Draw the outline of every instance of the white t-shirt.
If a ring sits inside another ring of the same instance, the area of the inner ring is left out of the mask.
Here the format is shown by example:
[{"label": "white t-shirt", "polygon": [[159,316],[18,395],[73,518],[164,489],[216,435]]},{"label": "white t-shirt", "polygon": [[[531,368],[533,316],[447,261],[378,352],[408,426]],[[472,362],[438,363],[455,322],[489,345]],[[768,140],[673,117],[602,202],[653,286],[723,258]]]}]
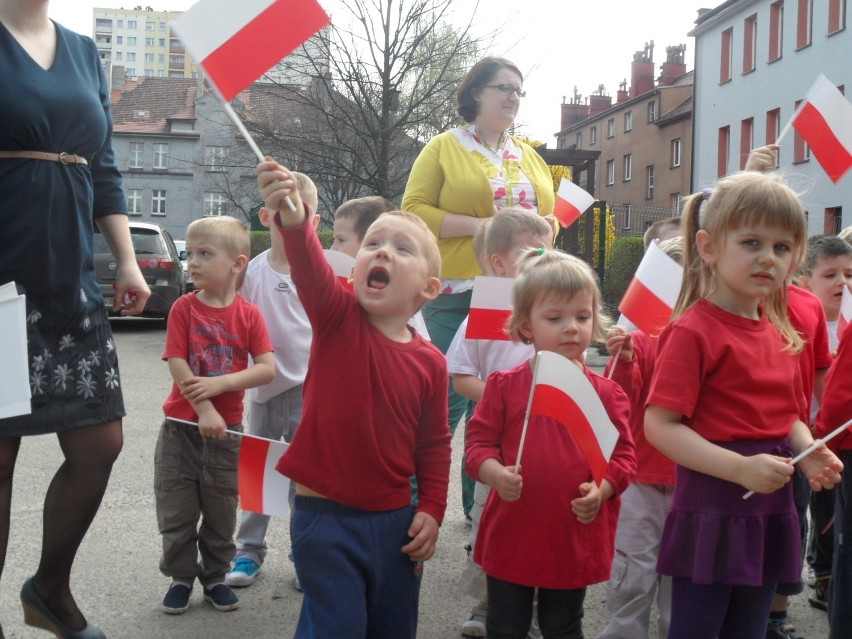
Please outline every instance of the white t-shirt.
[{"label": "white t-shirt", "polygon": [[251,401],[263,404],[276,395],[303,383],[307,372],[312,336],[312,329],[291,277],[277,272],[269,264],[269,249],[253,258],[248,265],[240,294],[259,308],[264,318],[274,349],[275,377],[270,383],[248,390]]},{"label": "white t-shirt", "polygon": [[421,311],[419,311],[413,315],[409,321],[409,324],[424,340],[432,342],[429,334],[423,317]]},{"label": "white t-shirt", "polygon": [[536,354],[533,345],[499,340],[466,339],[465,335],[468,323],[468,317],[461,324],[447,352],[448,371],[450,375],[457,374],[475,375],[484,381],[491,372],[498,370],[509,370],[532,358]]},{"label": "white t-shirt", "polygon": [[829,338],[829,348],[832,353],[836,352],[838,350],[839,346],[838,327],[839,329],[839,319],[834,321],[827,321],[827,327]]}]

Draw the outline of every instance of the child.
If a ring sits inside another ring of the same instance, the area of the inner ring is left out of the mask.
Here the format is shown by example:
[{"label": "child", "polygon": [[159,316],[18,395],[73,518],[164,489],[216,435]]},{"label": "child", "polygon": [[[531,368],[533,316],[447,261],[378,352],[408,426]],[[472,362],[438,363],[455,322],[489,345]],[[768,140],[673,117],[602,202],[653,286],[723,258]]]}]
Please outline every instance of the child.
[{"label": "child", "polygon": [[[630,401],[630,428],[636,452],[637,470],[634,480],[623,494],[615,541],[615,554],[607,591],[608,623],[597,639],[615,639],[627,637],[634,639],[648,639],[651,608],[656,595],[658,609],[657,632],[659,637],[666,638],[671,612],[671,579],[658,574],[656,568],[665,518],[672,501],[675,479],[675,464],[647,442],[644,433],[644,410],[655,365],[656,340],[638,329],[630,333],[619,327],[613,327],[607,335],[607,351],[618,354],[617,360],[610,361],[606,371],[625,391]],[[658,247],[681,265],[683,260],[683,238],[679,236],[661,242]]]},{"label": "child", "polygon": [[[775,176],[746,171],[723,179],[714,190],[691,196],[684,210],[684,280],[672,322],[661,333],[645,419],[646,439],[678,464],[674,500],[665,525],[657,571],[673,577],[670,638],[763,637],[777,582],[794,582],[801,568],[799,527],[789,482],[794,470],[786,458],[813,443],[809,428],[799,419],[804,401],[796,382],[797,360],[803,342],[787,319],[785,286],[804,253],[806,226],[803,208],[796,195]],[[838,482],[841,462],[822,445],[798,464],[815,490]],[[760,493],[743,500],[745,491]]]},{"label": "child", "polygon": [[816,295],[822,303],[828,324],[830,349],[833,353],[837,351],[839,340],[837,333],[843,288],[852,285],[852,245],[837,236],[822,235],[809,238],[807,256],[799,272],[799,284]]},{"label": "child", "polygon": [[[302,385],[306,375],[311,342],[311,327],[290,274],[290,265],[281,241],[272,241],[270,249],[254,257],[249,263],[239,292],[247,301],[256,305],[262,313],[274,347],[275,377],[272,382],[249,390],[248,433],[268,439],[291,441],[301,418],[302,408]],[[260,573],[267,553],[266,534],[270,520],[270,516],[243,510],[236,539],[237,550],[231,571],[225,576],[225,584],[234,587],[245,587],[251,585]],[[293,172],[301,198],[315,210],[318,203],[317,190],[312,180],[306,174]],[[263,226],[270,227],[271,212],[261,207],[258,216]],[[294,488],[292,484],[289,497],[291,512],[293,506]],[[315,228],[320,218],[316,215],[313,219]]]},{"label": "child", "polygon": [[[174,384],[163,406],[165,417],[155,450],[155,488],[157,519],[164,546],[159,569],[173,581],[161,605],[166,614],[180,614],[187,610],[193,583],[197,577],[203,586],[205,600],[221,611],[237,609],[240,601],[223,581],[234,554],[233,536],[236,520],[238,438],[228,436],[228,430],[242,432],[243,390],[271,382],[274,375],[272,346],[260,311],[235,292],[237,279],[246,267],[250,235],[243,224],[231,216],[197,219],[187,227],[188,266],[197,290],[178,299],[170,313],[164,352]],[[172,419],[198,422],[197,428]],[[249,355],[255,363],[248,367]]]},{"label": "child", "polygon": [[[516,261],[523,250],[529,248],[547,248],[552,246],[552,229],[543,218],[518,207],[508,207],[485,221],[474,239],[474,249],[484,273],[490,276],[514,278],[516,274]],[[468,321],[465,317],[447,352],[448,369],[455,391],[475,402],[481,399],[487,376],[495,370],[507,370],[529,360],[536,353],[530,345],[508,341],[469,339],[465,337]],[[485,575],[470,555],[474,550],[480,517],[490,488],[476,481],[473,506],[470,513],[472,524],[467,562],[459,581],[466,593],[477,598],[479,602],[473,609],[470,618],[462,625],[461,634],[467,637],[484,637],[487,600],[485,589]],[[481,244],[481,251],[476,250]]]},{"label": "child", "polygon": [[549,417],[530,417],[522,469],[514,466],[532,383],[532,361],[489,375],[482,398],[467,428],[466,471],[492,488],[482,515],[474,558],[487,574],[488,609],[486,623],[488,637],[524,639],[532,620],[534,594],[538,588],[538,621],[543,637],[582,637],[583,604],[586,586],[606,579],[609,574],[618,506],[617,495],[626,488],[636,468],[627,424],[628,400],[619,386],[584,367],[584,354],[594,336],[602,339],[604,332],[597,281],[589,266],[577,258],[556,250],[531,249],[521,256],[513,292],[513,311],[508,328],[513,339],[566,357],[583,370],[595,388],[620,435],[600,487],[594,483],[587,460],[566,427]]},{"label": "child", "polygon": [[[276,468],[297,483],[291,533],[294,560],[304,597],[295,638],[337,639],[341,637],[415,638],[422,563],[433,555],[446,505],[451,453],[446,401],[448,379],[443,354],[408,327],[408,320],[425,301],[438,295],[440,258],[436,242],[420,219],[405,211],[385,214],[372,224],[358,253],[352,275],[354,295],[339,282],[324,257],[321,245],[306,220],[313,215],[300,200],[290,172],[269,158],[257,166],[259,188],[266,206],[277,211],[274,221],[281,229],[293,276],[314,331],[309,371],[305,381],[303,418],[296,435]],[[419,482],[419,503],[415,512],[408,479],[415,474]],[[288,195],[296,211],[284,203]]]},{"label": "child", "polygon": [[[829,596],[828,612],[830,627],[829,639],[842,639],[849,636],[849,630],[852,625],[852,607],[848,604],[852,598],[852,556],[850,552],[849,536],[844,534],[852,528],[852,505],[849,500],[852,495],[852,478],[849,473],[843,473],[839,484],[836,488],[834,535],[835,541],[832,569],[832,580]],[[824,437],[852,418],[852,331],[848,326],[841,336],[837,356],[827,378],[820,412],[817,422],[816,436]],[[829,442],[830,448],[839,452],[842,462],[847,466],[852,464],[852,434],[848,429]]]},{"label": "child", "polygon": [[643,235],[644,250],[647,251],[651,244],[656,240],[663,242],[670,239],[681,237],[682,233],[681,226],[681,221],[679,217],[674,217],[658,220],[649,226]]}]

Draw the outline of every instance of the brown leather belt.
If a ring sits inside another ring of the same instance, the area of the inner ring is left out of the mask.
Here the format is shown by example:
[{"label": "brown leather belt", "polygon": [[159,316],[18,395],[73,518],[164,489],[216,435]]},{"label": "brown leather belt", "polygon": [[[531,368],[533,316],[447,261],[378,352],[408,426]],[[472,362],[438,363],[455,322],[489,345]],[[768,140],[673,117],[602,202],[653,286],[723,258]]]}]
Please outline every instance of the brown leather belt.
[{"label": "brown leather belt", "polygon": [[63,164],[79,164],[88,165],[87,161],[83,156],[71,154],[63,152],[57,154],[53,153],[34,151],[0,151],[0,159],[9,158],[20,158],[59,162]]}]

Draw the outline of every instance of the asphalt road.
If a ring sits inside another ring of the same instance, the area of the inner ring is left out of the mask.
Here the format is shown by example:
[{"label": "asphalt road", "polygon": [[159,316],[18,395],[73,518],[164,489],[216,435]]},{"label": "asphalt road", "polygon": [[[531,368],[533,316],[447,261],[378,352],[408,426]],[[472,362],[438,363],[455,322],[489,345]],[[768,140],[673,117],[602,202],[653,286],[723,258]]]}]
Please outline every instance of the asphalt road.
[{"label": "asphalt road", "polygon": [[[102,506],[78,554],[72,577],[72,588],[84,613],[112,639],[183,639],[291,637],[302,597],[291,585],[295,573],[287,558],[289,539],[286,523],[278,519],[271,523],[268,539],[271,548],[263,573],[251,588],[238,590],[242,606],[234,612],[220,613],[204,602],[196,586],[189,611],[176,617],[161,613],[160,604],[169,582],[158,571],[160,540],[156,524],[153,494],[153,451],[162,416],[161,405],[171,383],[165,363],[160,360],[165,333],[161,322],[132,319],[113,322],[128,413],[124,423],[125,443]],[[13,495],[11,537],[6,565],[0,583],[0,620],[7,637],[42,639],[50,634],[24,626],[18,594],[22,584],[36,569],[41,541],[41,511],[45,490],[62,458],[55,436],[25,438],[20,451]],[[463,566],[468,533],[460,503],[460,464],[463,432],[460,428],[454,439],[454,455],[449,505],[436,556],[427,564],[421,591],[419,633],[420,639],[446,639],[460,637],[458,628],[475,602],[457,590],[456,583]],[[829,635],[825,613],[810,608],[803,593],[792,600],[791,618],[807,639],[821,639]],[[601,584],[588,590],[584,628],[587,637],[595,637],[605,623],[604,588]],[[602,366],[603,360],[592,358],[589,365]]]}]

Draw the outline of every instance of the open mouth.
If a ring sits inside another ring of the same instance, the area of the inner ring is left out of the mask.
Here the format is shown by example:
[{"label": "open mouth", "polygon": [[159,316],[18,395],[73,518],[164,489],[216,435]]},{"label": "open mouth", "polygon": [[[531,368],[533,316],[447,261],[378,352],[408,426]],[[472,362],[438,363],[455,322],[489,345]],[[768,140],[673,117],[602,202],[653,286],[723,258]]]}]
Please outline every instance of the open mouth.
[{"label": "open mouth", "polygon": [[388,272],[383,267],[375,267],[368,272],[367,285],[370,289],[381,290],[385,289],[388,285],[390,280]]}]

